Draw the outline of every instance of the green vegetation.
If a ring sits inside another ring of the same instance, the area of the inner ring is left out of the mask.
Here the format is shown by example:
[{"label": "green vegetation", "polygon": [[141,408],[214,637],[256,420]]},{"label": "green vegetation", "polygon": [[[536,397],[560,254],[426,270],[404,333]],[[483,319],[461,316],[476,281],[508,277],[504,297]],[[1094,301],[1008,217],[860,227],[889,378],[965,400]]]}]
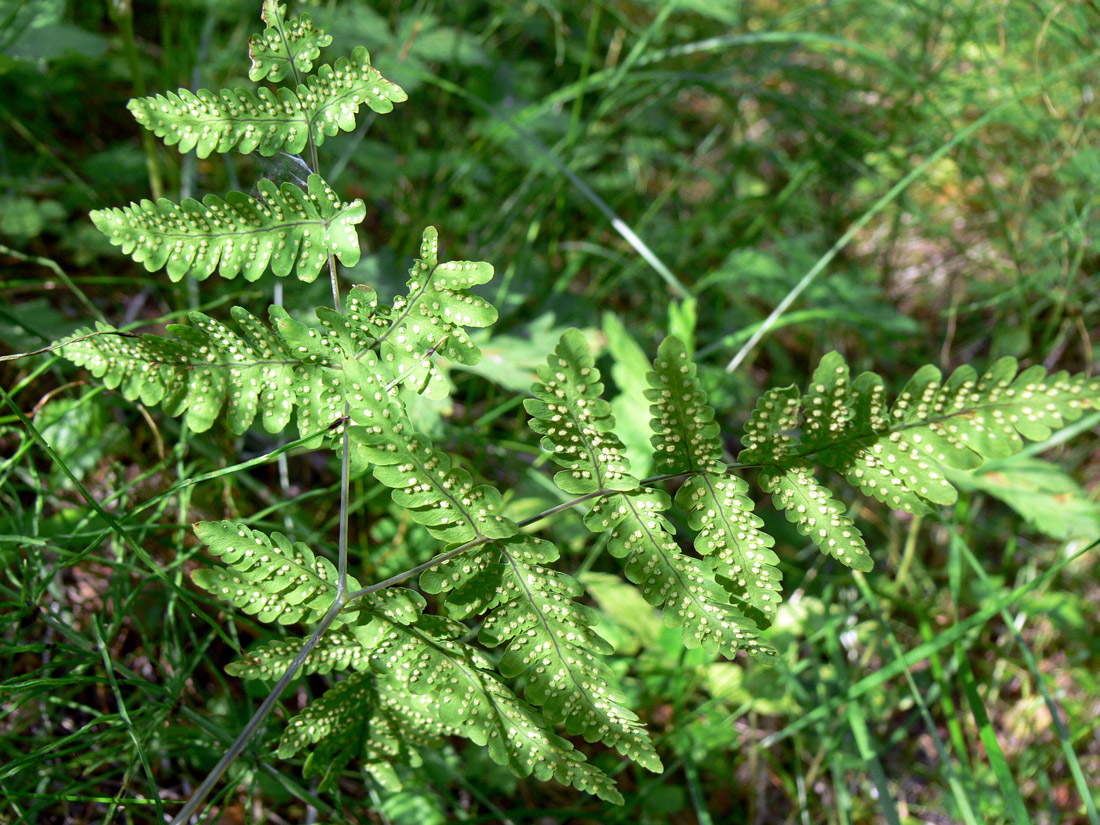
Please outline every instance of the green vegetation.
[{"label": "green vegetation", "polygon": [[0,103],[0,346],[0,442],[1,822],[221,821],[440,822],[1100,822],[1097,461],[1100,379],[1090,378],[1100,302],[1092,285],[1100,10],[1088,4],[690,2],[619,4],[312,4],[196,2],[99,8],[53,0],[0,0],[0,71],[10,92]]}]

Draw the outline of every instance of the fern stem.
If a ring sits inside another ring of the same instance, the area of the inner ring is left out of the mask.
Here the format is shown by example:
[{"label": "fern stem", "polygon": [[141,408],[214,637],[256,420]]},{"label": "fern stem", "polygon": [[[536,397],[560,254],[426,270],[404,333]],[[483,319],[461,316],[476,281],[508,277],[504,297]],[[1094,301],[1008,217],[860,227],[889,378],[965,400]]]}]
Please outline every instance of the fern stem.
[{"label": "fern stem", "polygon": [[323,619],[311,634],[295,658],[238,736],[182,809],[171,821],[171,825],[183,825],[195,812],[234,760],[239,756],[276,704],[283,691],[295,677],[308,656],[328,628],[337,617],[348,600],[345,591],[339,593]]},{"label": "fern stem", "polygon": [[[350,481],[349,458],[349,428],[344,425],[342,437],[342,449],[340,491],[338,552],[337,565],[338,569],[337,588],[337,601],[341,601],[347,592],[347,538],[349,507],[349,491]],[[346,402],[344,416],[350,415],[350,407]]]}]

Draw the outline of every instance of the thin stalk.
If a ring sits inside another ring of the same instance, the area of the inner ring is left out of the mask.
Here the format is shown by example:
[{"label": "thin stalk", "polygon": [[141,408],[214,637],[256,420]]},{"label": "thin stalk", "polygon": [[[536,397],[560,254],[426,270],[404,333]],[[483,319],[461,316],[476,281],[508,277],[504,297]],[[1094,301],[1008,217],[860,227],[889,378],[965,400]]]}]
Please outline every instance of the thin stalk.
[{"label": "thin stalk", "polygon": [[[143,97],[147,94],[135,39],[133,24],[133,13],[130,0],[108,0],[107,6],[109,14],[121,31],[127,63],[129,67],[134,91],[137,97]],[[163,185],[156,156],[156,151],[152,133],[144,127],[141,131],[141,139],[153,200],[163,197]]]},{"label": "thin stalk", "polygon": [[[182,825],[195,811],[232,763],[244,749],[274,707],[286,686],[296,677],[305,660],[349,600],[347,589],[347,542],[349,487],[350,482],[348,426],[344,426],[342,441],[338,551],[338,573],[335,599],[322,621],[310,635],[302,648],[236,739],[180,812],[172,821],[172,825]],[[340,313],[340,295],[337,270],[334,255],[330,252],[327,259],[334,310]],[[315,140],[310,130],[308,137],[311,172],[317,172],[320,166]],[[291,54],[282,19],[276,18],[275,22],[287,54]],[[296,88],[302,84],[294,62],[291,58],[289,63]],[[350,405],[345,401],[344,417],[350,416]]]},{"label": "thin stalk", "polygon": [[310,636],[290,665],[241,732],[216,765],[192,795],[184,807],[171,821],[171,825],[183,825],[195,812],[235,759],[240,755],[276,704],[283,691],[294,678],[308,656],[345,605],[346,599],[343,594],[339,594],[318,626]]}]

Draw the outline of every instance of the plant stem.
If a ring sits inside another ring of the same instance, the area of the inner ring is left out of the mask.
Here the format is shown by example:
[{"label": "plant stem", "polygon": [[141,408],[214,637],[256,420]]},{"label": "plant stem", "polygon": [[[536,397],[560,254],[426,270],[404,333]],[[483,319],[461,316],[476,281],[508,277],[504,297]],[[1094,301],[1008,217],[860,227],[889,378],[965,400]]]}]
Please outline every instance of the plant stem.
[{"label": "plant stem", "polygon": [[[122,32],[124,49],[131,76],[135,97],[145,97],[146,89],[133,29],[133,13],[130,0],[108,0],[107,4],[109,15]],[[142,147],[144,151],[151,192],[154,200],[161,198],[164,193],[152,132],[142,127],[141,132]]]},{"label": "plant stem", "polygon": [[171,825],[183,825],[196,810],[232,763],[240,754],[274,707],[285,688],[294,679],[305,660],[344,607],[346,600],[345,594],[339,593],[321,622],[307,640],[295,658],[238,736],[203,782],[192,794],[185,806],[171,821]]}]

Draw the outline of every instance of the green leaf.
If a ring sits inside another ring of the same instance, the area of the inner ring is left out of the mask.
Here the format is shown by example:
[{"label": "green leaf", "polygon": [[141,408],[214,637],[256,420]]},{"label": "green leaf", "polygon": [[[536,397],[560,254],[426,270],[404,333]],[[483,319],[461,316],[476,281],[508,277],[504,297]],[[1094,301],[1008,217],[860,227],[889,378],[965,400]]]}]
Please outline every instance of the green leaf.
[{"label": "green leaf", "polygon": [[470,339],[463,327],[485,327],[497,322],[497,311],[489,302],[468,291],[472,287],[486,283],[493,277],[494,269],[489,263],[481,261],[439,261],[437,229],[430,226],[423,231],[419,257],[409,271],[408,295],[396,298],[392,308],[382,308],[378,322],[388,327],[377,335],[383,358],[394,363],[396,373],[405,375],[404,380],[419,388],[428,383],[430,361],[425,358],[425,352],[436,352],[460,364],[476,364],[481,358],[481,351]]},{"label": "green leaf", "polygon": [[289,74],[306,73],[310,71],[322,48],[332,43],[332,36],[321,30],[315,28],[309,15],[305,14],[286,20],[286,6],[274,0],[264,0],[262,18],[266,25],[264,31],[251,37],[249,41],[249,53],[251,60],[249,78],[255,82],[266,78],[272,82],[278,82]]},{"label": "green leaf", "polygon": [[616,423],[616,433],[624,443],[626,455],[635,474],[640,476],[649,474],[652,467],[652,452],[650,448],[650,431],[646,422],[649,407],[646,394],[648,387],[646,376],[650,369],[650,363],[646,355],[619,318],[611,312],[605,312],[602,317],[602,327],[607,340],[607,349],[612,359],[611,376],[620,392],[610,402],[612,415]]},{"label": "green leaf", "polygon": [[742,479],[726,474],[719,431],[714,412],[698,382],[696,368],[681,340],[669,336],[660,346],[654,368],[647,377],[652,388],[645,393],[650,402],[656,470],[667,474],[692,473],[676,494],[676,505],[688,514],[689,526],[696,532],[695,549],[710,562],[712,569],[727,582],[727,588],[735,598],[759,610],[770,622],[781,599],[779,560],[771,548],[775,540],[762,531],[763,521],[752,512],[752,501],[747,497],[748,485]]},{"label": "green leaf", "polygon": [[816,481],[808,464],[799,463],[789,466],[768,468],[761,473],[760,480],[761,487],[772,495],[776,507],[781,510],[792,523],[820,549],[850,567],[868,573],[873,567],[873,563],[861,533],[844,511],[844,507],[831,496],[828,490]]},{"label": "green leaf", "polygon": [[414,695],[429,697],[428,705],[440,723],[480,745],[488,745],[489,757],[521,777],[533,775],[540,780],[552,779],[620,805],[623,799],[612,782],[602,771],[592,765],[566,740],[554,734],[536,711],[512,693],[494,673],[488,660],[474,648],[457,640],[466,628],[426,615],[416,627],[391,626],[394,635],[379,646],[376,658],[391,678],[408,687]]},{"label": "green leaf", "polygon": [[601,497],[585,518],[586,525],[595,532],[611,530],[609,549],[615,557],[625,559],[626,578],[640,587],[643,595],[650,604],[662,607],[662,616],[666,625],[680,628],[684,643],[689,649],[702,646],[706,651],[731,657],[741,648],[753,653],[772,654],[772,650],[758,639],[757,626],[730,603],[730,596],[715,579],[713,571],[699,561],[682,555],[673,535],[671,526],[662,514],[668,507],[668,496],[653,490],[630,494],[624,493]]},{"label": "green leaf", "polygon": [[1049,536],[1063,540],[1081,539],[1090,540],[1100,534],[1100,504],[1090,499],[1087,493],[1059,465],[1038,459],[1016,456],[977,471],[948,470],[949,479],[961,489],[982,491],[1002,501],[1014,510],[1033,528]]},{"label": "green leaf", "polygon": [[624,705],[625,698],[617,679],[599,655],[612,652],[610,646],[590,629],[596,620],[591,609],[575,602],[584,590],[574,578],[544,566],[559,559],[554,545],[530,536],[518,536],[461,555],[423,576],[420,583],[431,593],[450,591],[447,603],[457,615],[470,616],[492,607],[481,628],[478,640],[491,647],[508,644],[498,668],[504,677],[525,679],[525,699],[542,708],[548,722],[565,726],[569,735],[583,734],[588,742],[601,741],[651,771],[661,771],[661,762],[637,716]]},{"label": "green leaf", "polygon": [[345,765],[356,758],[378,783],[389,790],[399,790],[402,784],[393,768],[393,763],[421,764],[416,747],[440,748],[446,737],[460,733],[438,720],[431,697],[412,695],[402,685],[364,673],[356,673],[341,681],[288,722],[280,741],[278,755],[285,759],[305,748],[314,746],[303,768],[304,778],[320,777],[319,790],[332,789]]},{"label": "green leaf", "polygon": [[[198,586],[221,597],[264,622],[285,624],[319,622],[335,600],[337,570],[329,560],[318,556],[304,543],[291,541],[281,533],[266,534],[252,530],[241,522],[198,522],[194,528],[197,537],[229,567],[196,570],[192,577]],[[336,625],[354,621],[359,613],[357,607],[350,607],[336,621]],[[348,576],[349,589],[358,589],[359,583]]]},{"label": "green leaf", "polygon": [[569,329],[563,334],[555,351],[538,370],[539,382],[532,386],[533,399],[525,399],[524,406],[531,417],[530,427],[542,436],[541,445],[564,470],[555,475],[555,483],[564,491],[572,495],[582,495],[604,490],[630,490],[638,487],[638,481],[631,474],[622,443],[613,431],[614,423],[608,403],[600,397],[603,387],[587,343],[579,329]]},{"label": "green leaf", "polygon": [[[367,653],[360,641],[345,628],[325,633],[302,664],[299,675],[304,676],[316,673],[326,674],[336,671],[364,671],[370,668]],[[282,677],[306,642],[305,638],[276,639],[250,650],[241,658],[227,665],[225,669],[228,674],[245,679],[274,681]]]},{"label": "green leaf", "polygon": [[[741,462],[777,467],[768,477],[773,490],[782,484],[781,500],[801,503],[821,515],[834,508],[802,481],[812,482],[806,462],[812,455],[827,467],[840,471],[866,494],[913,514],[954,503],[957,491],[947,476],[952,469],[973,469],[989,458],[1004,458],[1021,450],[1024,440],[1046,440],[1054,429],[1079,418],[1084,408],[1100,404],[1100,379],[1059,373],[1049,376],[1041,365],[1019,372],[1015,359],[1001,358],[982,377],[970,366],[959,367],[945,382],[937,369],[927,365],[916,372],[890,407],[881,378],[866,372],[852,382],[842,356],[832,352],[821,360],[806,394],[800,398],[794,388],[771,390],[762,397],[745,428]],[[820,524],[809,533],[820,535]]]},{"label": "green leaf", "polygon": [[688,522],[695,535],[694,547],[708,562],[732,596],[758,610],[770,622],[782,598],[778,556],[773,552],[774,539],[763,531],[763,522],[752,510],[753,504],[748,495],[748,484],[736,476],[701,473],[688,479],[676,494],[676,505],[688,514]]},{"label": "green leaf", "polygon": [[[283,430],[296,406],[301,436],[316,435],[348,414],[351,425],[381,432],[378,420],[391,414],[390,405],[402,383],[406,383],[413,358],[384,361],[370,348],[381,350],[378,340],[391,333],[393,321],[389,307],[379,307],[374,289],[356,285],[347,295],[344,314],[323,308],[317,310],[320,328],[294,320],[280,307],[270,307],[271,327],[239,307],[232,310],[238,330],[198,312],[189,314],[192,326],[168,325],[169,337],[124,333],[100,323],[95,333],[83,329],[61,343],[61,355],[80,366],[85,366],[109,388],[120,388],[125,397],[150,406],[161,404],[168,415],[187,414],[188,425],[197,432],[209,429],[223,410],[232,431],[242,434],[260,414],[269,433]],[[428,353],[419,354],[426,371],[437,372]]]},{"label": "green leaf", "polygon": [[349,432],[357,465],[372,464],[375,478],[393,490],[392,498],[397,505],[407,509],[411,518],[424,526],[431,535],[453,545],[478,539],[500,539],[514,535],[519,531],[514,522],[502,515],[503,501],[499,491],[488,485],[476,485],[470,473],[462,467],[455,466],[445,452],[436,449],[430,440],[412,430],[398,403],[392,400],[388,408],[373,427],[352,427]]},{"label": "green leaf", "polygon": [[76,365],[86,367],[110,389],[119,388],[126,398],[150,406],[161,404],[168,415],[177,416],[186,412],[188,425],[197,432],[208,430],[225,406],[229,426],[234,432],[243,433],[259,413],[268,432],[280,432],[288,423],[295,400],[295,357],[268,327],[239,306],[231,311],[240,329],[240,333],[197,311],[189,315],[194,326],[170,325],[167,330],[174,338],[123,333],[97,322],[96,335],[81,329],[61,347],[61,354]]},{"label": "green leaf", "polygon": [[350,58],[341,58],[332,66],[322,65],[293,91],[287,88],[224,89],[219,92],[201,89],[194,93],[187,89],[130,100],[128,107],[137,121],[171,146],[178,144],[180,153],[195,150],[200,158],[236,150],[245,154],[257,151],[266,157],[282,151],[292,155],[302,153],[312,137],[314,145],[320,146],[326,137],[354,130],[360,105],[365,104],[381,115],[392,111],[394,104],[405,101],[408,97],[400,87],[383,77],[371,64],[367,49],[356,48]]},{"label": "green leaf", "polygon": [[216,271],[224,278],[233,278],[240,274],[249,282],[258,279],[269,266],[276,276],[284,277],[296,271],[298,279],[309,283],[316,278],[331,253],[345,265],[354,265],[361,255],[355,226],[365,218],[365,205],[358,199],[346,205],[340,202],[331,188],[317,175],[309,175],[307,192],[288,182],[279,186],[266,179],[259,180],[260,199],[231,191],[225,201],[210,193],[201,202],[187,197],[179,205],[163,198],[155,203],[146,199],[126,207],[92,211],[92,221],[116,245],[151,272],[165,267],[172,282],[189,274],[201,281]]},{"label": "green leaf", "polygon": [[[351,626],[328,631],[321,637],[302,663],[299,675],[303,676],[315,673],[326,674],[335,671],[364,671],[370,668],[369,654],[382,639],[384,628],[393,623],[412,624],[418,620],[425,605],[425,599],[416,592],[401,588],[391,588],[362,597],[357,603],[360,613],[358,622]],[[281,678],[305,644],[306,638],[275,639],[251,650],[242,658],[226,666],[226,673],[246,679],[276,680]]]}]

